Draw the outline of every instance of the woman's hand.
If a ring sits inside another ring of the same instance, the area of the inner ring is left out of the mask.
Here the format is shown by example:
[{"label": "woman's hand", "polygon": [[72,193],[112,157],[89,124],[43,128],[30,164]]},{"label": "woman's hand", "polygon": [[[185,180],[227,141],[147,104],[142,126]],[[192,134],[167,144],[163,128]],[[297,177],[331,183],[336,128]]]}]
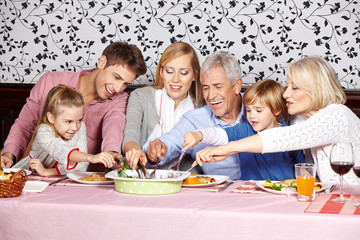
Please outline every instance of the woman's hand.
[{"label": "woman's hand", "polygon": [[132,149],[128,151],[127,151],[125,155],[126,155],[126,159],[127,159],[129,164],[132,169],[137,169],[138,162],[140,161],[140,163],[144,166],[146,165],[147,161],[146,154],[140,149]]},{"label": "woman's hand", "polygon": [[105,167],[110,168],[115,164],[115,162],[114,158],[111,153],[106,152],[101,152],[101,153],[94,155],[88,155],[86,158],[87,161],[91,163],[102,163]]},{"label": "woman's hand", "polygon": [[202,133],[200,131],[196,131],[194,132],[189,132],[185,134],[184,138],[184,142],[182,151],[184,151],[184,152],[190,148],[197,145],[198,144],[202,141],[203,137]]},{"label": "woman's hand", "polygon": [[208,147],[204,149],[197,152],[196,155],[196,162],[201,166],[204,164],[202,163],[211,162],[217,162],[225,160],[231,153],[230,152],[228,148],[228,144],[225,144],[225,145],[214,147]]}]

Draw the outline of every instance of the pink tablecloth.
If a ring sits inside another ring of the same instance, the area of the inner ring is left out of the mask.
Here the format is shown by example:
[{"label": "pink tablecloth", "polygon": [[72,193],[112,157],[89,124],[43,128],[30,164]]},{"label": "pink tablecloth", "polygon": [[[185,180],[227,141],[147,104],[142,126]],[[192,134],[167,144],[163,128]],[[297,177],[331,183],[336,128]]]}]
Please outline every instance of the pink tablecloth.
[{"label": "pink tablecloth", "polygon": [[[350,240],[359,238],[358,228],[360,224],[360,217],[353,215],[325,214],[315,213],[303,213],[309,203],[298,202],[295,196],[291,196],[267,194],[246,194],[230,192],[243,182],[237,181],[223,192],[205,192],[188,190],[184,189],[179,193],[168,195],[148,196],[124,194],[116,192],[113,188],[106,187],[50,186],[41,193],[23,193],[19,198],[0,199],[0,233],[1,239],[77,239],[128,239],[154,239],[158,240],[181,239],[254,239],[345,239]],[[360,186],[345,186],[345,192],[360,195]]]}]

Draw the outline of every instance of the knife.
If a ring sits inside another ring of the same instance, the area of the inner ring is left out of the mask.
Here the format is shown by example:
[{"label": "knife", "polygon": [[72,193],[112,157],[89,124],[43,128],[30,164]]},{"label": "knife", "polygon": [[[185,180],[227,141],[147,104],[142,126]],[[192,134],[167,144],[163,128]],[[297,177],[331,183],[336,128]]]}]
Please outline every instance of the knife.
[{"label": "knife", "polygon": [[229,186],[235,182],[231,181],[229,182],[218,190],[218,192],[222,192],[223,191]]},{"label": "knife", "polygon": [[50,183],[49,186],[60,182],[66,179],[68,179],[68,177],[66,176],[64,177],[63,177],[57,180]]}]

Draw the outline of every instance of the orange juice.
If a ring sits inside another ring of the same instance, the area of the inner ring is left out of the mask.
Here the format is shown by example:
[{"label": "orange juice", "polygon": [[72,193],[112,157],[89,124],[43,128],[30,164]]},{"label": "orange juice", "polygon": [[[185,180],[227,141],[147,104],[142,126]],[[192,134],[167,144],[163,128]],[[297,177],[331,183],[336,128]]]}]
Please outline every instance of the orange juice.
[{"label": "orange juice", "polygon": [[313,194],[314,190],[314,188],[315,178],[311,176],[298,176],[297,178],[296,176],[298,194],[304,196],[310,196]]}]

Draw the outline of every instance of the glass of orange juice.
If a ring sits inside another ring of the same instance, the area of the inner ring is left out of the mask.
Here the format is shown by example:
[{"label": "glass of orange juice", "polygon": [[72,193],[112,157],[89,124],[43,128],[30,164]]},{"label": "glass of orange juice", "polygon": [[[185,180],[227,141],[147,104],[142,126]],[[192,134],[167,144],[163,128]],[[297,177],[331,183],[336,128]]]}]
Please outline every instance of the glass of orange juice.
[{"label": "glass of orange juice", "polygon": [[304,202],[309,202],[314,200],[315,194],[314,188],[316,173],[316,169],[315,164],[309,163],[297,163],[299,164],[295,164],[295,173],[297,185],[298,196],[298,200]]}]

